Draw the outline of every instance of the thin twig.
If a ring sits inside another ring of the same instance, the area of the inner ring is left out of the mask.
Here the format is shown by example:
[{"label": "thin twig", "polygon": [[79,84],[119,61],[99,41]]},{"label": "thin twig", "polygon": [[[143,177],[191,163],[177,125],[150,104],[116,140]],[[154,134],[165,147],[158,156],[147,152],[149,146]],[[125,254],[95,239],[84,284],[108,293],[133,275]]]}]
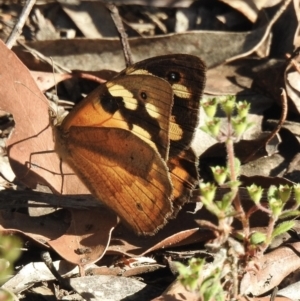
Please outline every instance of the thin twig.
[{"label": "thin twig", "polygon": [[6,45],[10,50],[20,35],[22,31],[22,29],[36,1],[37,0],[27,0],[25,5],[17,22],[14,27],[14,28],[9,37],[6,43]]},{"label": "thin twig", "polygon": [[125,31],[122,20],[119,14],[119,12],[117,8],[114,4],[109,3],[105,5],[110,11],[111,12],[111,16],[115,25],[120,36],[121,41],[123,49],[123,51],[127,67],[133,64],[132,54],[128,40],[128,37]]},{"label": "thin twig", "polygon": [[69,290],[73,290],[73,289],[70,284],[68,279],[64,279],[59,273],[56,269],[54,265],[51,257],[49,252],[47,251],[45,251],[41,253],[41,257],[43,261],[53,275],[59,282],[62,286],[64,288]]}]

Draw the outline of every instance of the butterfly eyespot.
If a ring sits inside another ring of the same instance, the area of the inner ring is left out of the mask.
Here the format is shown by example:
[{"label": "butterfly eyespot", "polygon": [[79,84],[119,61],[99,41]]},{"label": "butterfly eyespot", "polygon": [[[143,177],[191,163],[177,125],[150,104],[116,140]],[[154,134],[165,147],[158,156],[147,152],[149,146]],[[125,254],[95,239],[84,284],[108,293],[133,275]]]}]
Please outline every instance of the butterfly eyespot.
[{"label": "butterfly eyespot", "polygon": [[142,99],[146,100],[147,98],[147,94],[145,92],[141,92],[140,95]]},{"label": "butterfly eyespot", "polygon": [[171,71],[173,72],[169,72],[167,75],[167,80],[172,83],[174,83],[179,82],[179,81],[181,77],[179,72]]}]

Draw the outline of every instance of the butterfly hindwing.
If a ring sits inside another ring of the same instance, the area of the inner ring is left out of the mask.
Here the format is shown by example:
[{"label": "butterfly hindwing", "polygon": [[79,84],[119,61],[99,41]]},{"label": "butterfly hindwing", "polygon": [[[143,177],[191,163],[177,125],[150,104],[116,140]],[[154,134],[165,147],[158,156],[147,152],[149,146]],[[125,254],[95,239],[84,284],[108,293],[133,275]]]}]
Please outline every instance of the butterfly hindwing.
[{"label": "butterfly hindwing", "polygon": [[174,188],[173,193],[173,212],[172,217],[175,217],[182,206],[190,199],[192,192],[199,181],[198,178],[198,159],[192,148],[184,150],[176,156],[169,159],[167,163],[170,173],[172,183]]}]

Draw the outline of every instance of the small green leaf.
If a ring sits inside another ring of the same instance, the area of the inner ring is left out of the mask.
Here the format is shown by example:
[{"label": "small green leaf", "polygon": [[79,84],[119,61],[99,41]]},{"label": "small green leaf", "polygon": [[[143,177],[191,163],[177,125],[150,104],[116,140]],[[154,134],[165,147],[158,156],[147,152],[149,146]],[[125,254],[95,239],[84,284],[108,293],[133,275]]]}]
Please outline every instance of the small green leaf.
[{"label": "small green leaf", "polygon": [[10,236],[6,235],[4,236],[0,236],[0,250],[1,258],[4,258],[11,262],[13,262],[20,256],[21,250],[20,251],[21,245],[21,240],[16,236]]},{"label": "small green leaf", "polygon": [[300,184],[295,184],[293,188],[294,188],[294,195],[296,202],[299,207],[300,203]]},{"label": "small green leaf", "polygon": [[253,245],[257,245],[264,242],[266,239],[266,235],[264,233],[258,232],[253,232],[255,233],[251,234],[250,239],[250,243]]},{"label": "small green leaf", "polygon": [[279,217],[280,219],[284,219],[293,217],[297,217],[300,216],[300,211],[298,210],[287,210],[289,211],[284,211]]},{"label": "small green leaf", "polygon": [[221,201],[220,200],[220,205],[217,207],[219,207],[221,211],[227,212],[228,210],[231,206],[232,202],[236,195],[236,193],[234,193],[231,191],[227,192],[229,193],[224,194]]},{"label": "small green leaf", "polygon": [[272,239],[277,236],[283,233],[285,233],[289,230],[295,226],[295,222],[293,221],[287,221],[283,222],[276,226],[272,234]]}]

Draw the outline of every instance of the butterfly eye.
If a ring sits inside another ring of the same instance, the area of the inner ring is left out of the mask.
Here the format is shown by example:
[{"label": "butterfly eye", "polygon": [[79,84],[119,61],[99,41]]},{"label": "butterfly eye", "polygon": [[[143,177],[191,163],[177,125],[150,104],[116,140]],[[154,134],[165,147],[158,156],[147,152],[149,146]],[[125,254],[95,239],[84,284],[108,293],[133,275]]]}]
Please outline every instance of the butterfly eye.
[{"label": "butterfly eye", "polygon": [[147,98],[147,94],[145,92],[141,92],[140,95],[142,99],[146,100]]},{"label": "butterfly eye", "polygon": [[179,81],[181,77],[179,73],[174,71],[170,72],[167,75],[167,80],[172,83],[174,83],[179,82]]}]

